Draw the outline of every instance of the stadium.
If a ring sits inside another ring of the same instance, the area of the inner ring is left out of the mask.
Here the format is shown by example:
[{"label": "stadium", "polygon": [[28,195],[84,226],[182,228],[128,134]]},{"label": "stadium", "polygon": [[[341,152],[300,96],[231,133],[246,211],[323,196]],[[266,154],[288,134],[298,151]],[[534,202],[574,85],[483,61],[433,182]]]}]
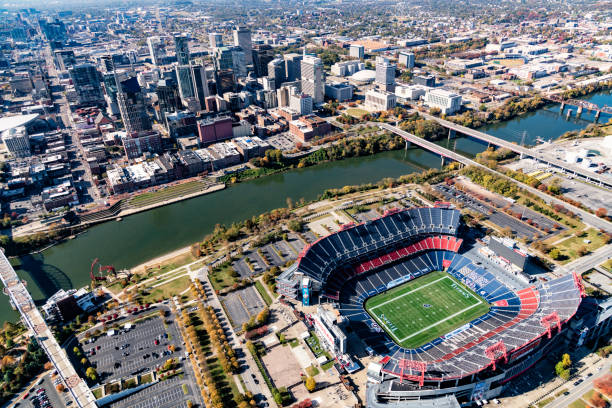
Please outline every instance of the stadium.
[{"label": "stadium", "polygon": [[[498,396],[506,383],[531,367],[560,340],[569,320],[576,314],[584,293],[580,277],[571,274],[552,280],[529,283],[515,279],[502,271],[483,266],[462,248],[460,212],[445,205],[391,211],[379,218],[362,224],[344,226],[342,230],[322,238],[305,248],[294,265],[277,278],[277,291],[306,305],[314,301],[331,303],[341,317],[339,326],[347,335],[358,338],[376,359],[367,366],[367,407],[421,406],[426,402],[436,407],[458,407]],[[336,356],[346,351],[338,346]]]}]

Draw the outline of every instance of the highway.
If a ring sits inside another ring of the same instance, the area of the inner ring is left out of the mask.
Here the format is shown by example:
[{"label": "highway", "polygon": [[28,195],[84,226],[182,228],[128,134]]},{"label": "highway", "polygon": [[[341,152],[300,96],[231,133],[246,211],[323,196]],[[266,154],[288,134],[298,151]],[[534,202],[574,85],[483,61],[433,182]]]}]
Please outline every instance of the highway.
[{"label": "highway", "polygon": [[399,128],[385,123],[376,123],[379,127],[394,133],[400,136],[409,142],[447,158],[464,164],[478,167],[493,173],[517,185],[523,189],[537,196],[546,202],[549,203],[562,205],[581,217],[584,222],[604,231],[612,232],[612,223],[604,219],[598,217],[590,213],[543,192],[494,170],[434,143],[418,137]]},{"label": "highway", "polygon": [[563,172],[584,178],[585,180],[604,187],[608,189],[612,189],[612,178],[608,178],[572,163],[568,163],[544,153],[530,149],[488,134],[456,124],[452,122],[421,112],[417,112],[423,117],[429,120],[434,120],[444,127],[497,146],[509,149],[520,154],[524,157],[529,157],[553,167],[562,170]]},{"label": "highway", "polygon": [[94,396],[85,382],[79,377],[67,356],[66,352],[61,348],[33,301],[23,282],[18,277],[5,255],[0,250],[0,279],[6,288],[5,293],[9,295],[13,303],[21,315],[23,320],[47,355],[78,407],[85,408],[92,408],[97,407]]}]

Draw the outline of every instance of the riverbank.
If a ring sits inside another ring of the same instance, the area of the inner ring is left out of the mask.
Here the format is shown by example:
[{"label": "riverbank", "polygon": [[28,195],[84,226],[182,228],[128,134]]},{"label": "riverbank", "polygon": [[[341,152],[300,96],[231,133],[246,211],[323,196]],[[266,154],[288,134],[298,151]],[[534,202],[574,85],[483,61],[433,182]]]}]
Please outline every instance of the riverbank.
[{"label": "riverbank", "polygon": [[[109,213],[109,215],[76,224],[64,226],[42,225],[38,229],[30,227],[26,231],[21,233],[17,232],[11,237],[5,236],[0,241],[0,245],[5,248],[10,248],[22,242],[21,240],[36,236],[36,240],[41,244],[34,244],[26,251],[9,251],[9,256],[17,256],[27,253],[38,253],[65,241],[65,240],[75,238],[92,226],[114,220],[121,221],[126,217],[143,212],[162,207],[193,198],[223,190],[227,186],[223,183],[218,183],[202,190],[141,206],[135,207],[126,207],[118,206],[118,211]],[[46,240],[42,237],[51,233],[52,230],[55,237],[50,237]]]}]

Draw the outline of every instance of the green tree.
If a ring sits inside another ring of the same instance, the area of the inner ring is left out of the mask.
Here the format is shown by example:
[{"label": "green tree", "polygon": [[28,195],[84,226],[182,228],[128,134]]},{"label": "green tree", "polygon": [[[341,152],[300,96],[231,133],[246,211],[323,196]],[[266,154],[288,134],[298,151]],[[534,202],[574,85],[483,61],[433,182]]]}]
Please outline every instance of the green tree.
[{"label": "green tree", "polygon": [[95,381],[97,380],[98,375],[96,371],[93,367],[89,367],[86,371],[86,375],[90,380]]}]

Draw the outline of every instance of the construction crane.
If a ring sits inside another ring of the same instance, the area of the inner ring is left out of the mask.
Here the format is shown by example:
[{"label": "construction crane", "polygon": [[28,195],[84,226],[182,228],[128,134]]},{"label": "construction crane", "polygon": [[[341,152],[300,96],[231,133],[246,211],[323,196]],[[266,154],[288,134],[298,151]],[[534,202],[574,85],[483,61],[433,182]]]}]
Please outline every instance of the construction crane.
[{"label": "construction crane", "polygon": [[114,266],[110,265],[101,265],[100,263],[98,270],[98,276],[94,275],[94,269],[95,265],[100,261],[97,257],[93,262],[92,262],[90,270],[90,276],[92,281],[99,281],[106,280],[106,276],[102,274],[109,272],[116,276],[116,271]]}]

